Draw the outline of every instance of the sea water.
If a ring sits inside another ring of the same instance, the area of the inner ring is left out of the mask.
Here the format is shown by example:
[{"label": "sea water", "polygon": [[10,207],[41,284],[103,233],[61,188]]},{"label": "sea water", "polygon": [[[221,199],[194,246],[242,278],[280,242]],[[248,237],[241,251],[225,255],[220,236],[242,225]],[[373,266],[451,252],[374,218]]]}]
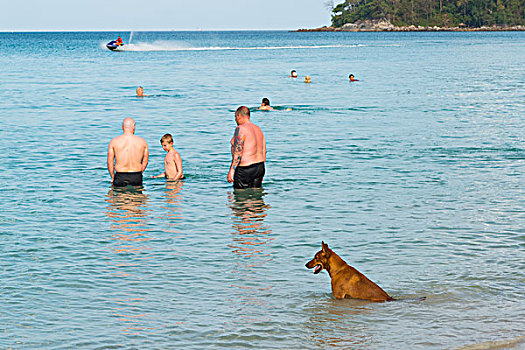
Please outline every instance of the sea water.
[{"label": "sea water", "polygon": [[[134,32],[132,41],[123,52],[111,52],[103,46],[119,34],[128,42],[127,33],[89,33],[0,33],[0,228],[0,347],[18,349],[208,349],[229,348],[282,349],[480,349],[525,347],[525,143],[525,34],[521,32],[473,33],[299,33],[277,32]],[[231,159],[229,143],[235,127],[234,110],[242,104],[253,108],[252,120],[262,128],[267,140],[267,169],[262,190],[233,191],[226,178]],[[320,248],[322,242],[400,301],[384,303],[334,299],[326,271],[314,276],[304,265]],[[121,121],[127,116],[136,119],[136,133],[149,143],[150,159],[142,189],[112,189],[106,166],[107,143],[121,132]],[[162,172],[164,154],[158,139],[167,132],[174,136],[175,146],[182,156],[186,180],[179,183],[150,178]],[[255,110],[265,96],[278,110],[264,113]],[[137,99],[135,90],[140,84],[148,96]],[[300,74],[298,79],[287,78],[293,68]],[[349,84],[350,72],[360,81]],[[313,83],[302,83],[307,73]]]}]

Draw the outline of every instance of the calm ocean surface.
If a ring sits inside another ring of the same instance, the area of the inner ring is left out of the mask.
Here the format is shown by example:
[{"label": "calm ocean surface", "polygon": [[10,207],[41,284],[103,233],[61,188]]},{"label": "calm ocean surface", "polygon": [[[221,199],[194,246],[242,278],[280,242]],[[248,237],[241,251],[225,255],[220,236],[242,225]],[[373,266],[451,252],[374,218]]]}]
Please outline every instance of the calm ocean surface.
[{"label": "calm ocean surface", "polygon": [[[0,349],[31,349],[462,349],[525,348],[525,33],[299,33],[277,32],[135,32],[128,52],[110,52],[103,45],[121,34],[127,43],[129,33],[0,33],[0,217]],[[231,159],[229,142],[235,127],[233,112],[240,105],[256,106],[267,96],[275,107],[293,107],[293,111],[252,112],[252,120],[264,130],[268,147],[267,169],[263,191],[234,191],[225,179]],[[322,239],[343,258],[396,298],[428,297],[425,301],[379,303],[333,299],[327,272],[315,275],[303,265],[319,250]],[[108,142],[120,133],[122,118],[129,116],[137,120],[136,134],[145,138],[151,151],[143,190],[112,190],[105,162]],[[163,171],[163,151],[158,140],[166,132],[172,133],[183,160],[186,181],[174,184],[150,177]],[[287,78],[291,69],[312,77],[312,85]],[[134,89],[140,84],[150,96],[137,100]],[[349,84],[348,73],[353,73],[361,82]]]}]

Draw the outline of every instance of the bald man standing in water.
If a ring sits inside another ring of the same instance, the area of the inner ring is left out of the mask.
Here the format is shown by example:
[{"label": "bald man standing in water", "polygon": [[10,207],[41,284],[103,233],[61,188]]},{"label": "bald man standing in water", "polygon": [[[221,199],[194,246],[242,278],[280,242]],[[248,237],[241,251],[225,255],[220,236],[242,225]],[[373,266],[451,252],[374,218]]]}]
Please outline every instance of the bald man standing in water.
[{"label": "bald man standing in water", "polygon": [[135,129],[135,121],[128,117],[123,120],[122,126],[123,134],[112,139],[109,144],[107,156],[107,167],[110,174],[112,185],[118,187],[129,186],[138,186],[142,185],[142,174],[148,165],[149,153],[148,145],[144,139],[138,136],[134,135]]},{"label": "bald man standing in water", "polygon": [[261,187],[265,172],[266,150],[266,143],[264,135],[261,129],[250,121],[250,110],[244,106],[240,106],[235,113],[235,119],[238,126],[231,141],[232,162],[227,177],[228,182],[233,183],[233,187],[236,189],[255,187],[256,188]]}]

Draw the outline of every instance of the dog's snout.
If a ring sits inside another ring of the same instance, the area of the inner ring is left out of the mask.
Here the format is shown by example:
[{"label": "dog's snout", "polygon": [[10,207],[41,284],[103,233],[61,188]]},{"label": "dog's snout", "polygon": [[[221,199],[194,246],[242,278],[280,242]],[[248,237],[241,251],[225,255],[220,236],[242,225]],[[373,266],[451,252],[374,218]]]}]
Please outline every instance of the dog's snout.
[{"label": "dog's snout", "polygon": [[306,268],[311,269],[314,265],[314,260],[310,260],[312,261],[308,261],[305,265],[305,267],[308,267]]}]

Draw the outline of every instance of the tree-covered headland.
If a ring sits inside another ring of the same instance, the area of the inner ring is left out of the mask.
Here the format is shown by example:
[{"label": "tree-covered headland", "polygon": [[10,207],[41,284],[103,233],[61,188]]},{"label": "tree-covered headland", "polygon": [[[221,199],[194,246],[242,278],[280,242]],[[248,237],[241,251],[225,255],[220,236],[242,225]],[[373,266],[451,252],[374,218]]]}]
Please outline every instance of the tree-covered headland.
[{"label": "tree-covered headland", "polygon": [[407,26],[411,25],[420,26],[454,27],[463,26],[471,27],[494,26],[506,27],[520,25],[525,25],[525,0],[348,0],[333,7],[332,14],[332,26],[338,28],[347,23],[353,23],[357,21],[386,19],[396,26]]}]

